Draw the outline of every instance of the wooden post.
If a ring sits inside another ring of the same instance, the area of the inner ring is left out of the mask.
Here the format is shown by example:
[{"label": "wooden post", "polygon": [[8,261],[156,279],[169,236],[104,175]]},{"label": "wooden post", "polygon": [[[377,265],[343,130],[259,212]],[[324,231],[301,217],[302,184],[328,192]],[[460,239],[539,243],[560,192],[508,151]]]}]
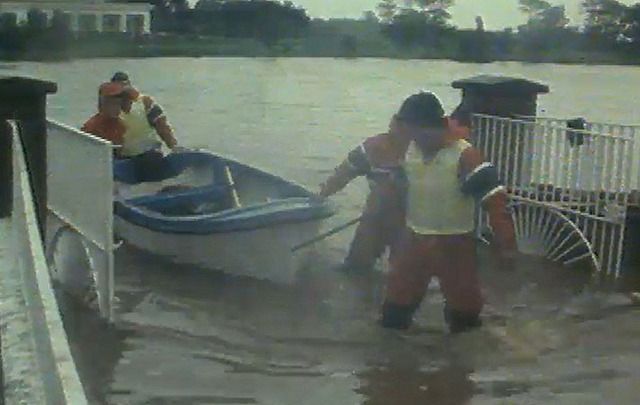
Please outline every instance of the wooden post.
[{"label": "wooden post", "polygon": [[[25,154],[26,162],[33,193],[36,213],[38,219],[41,236],[44,237],[47,211],[47,172],[46,139],[46,95],[57,92],[57,85],[51,82],[23,77],[14,77],[0,76],[0,120],[4,121],[11,119],[17,120],[21,129],[20,137]],[[11,179],[4,170],[0,172],[0,213],[10,214],[10,209],[6,211],[7,190],[12,189]],[[6,124],[0,131],[0,166],[11,165],[11,144],[7,143]]]}]

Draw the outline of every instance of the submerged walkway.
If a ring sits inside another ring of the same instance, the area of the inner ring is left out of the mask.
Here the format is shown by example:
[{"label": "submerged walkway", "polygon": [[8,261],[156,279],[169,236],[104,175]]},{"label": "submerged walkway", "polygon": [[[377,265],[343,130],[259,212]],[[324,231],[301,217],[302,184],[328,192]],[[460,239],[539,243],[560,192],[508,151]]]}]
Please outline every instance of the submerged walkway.
[{"label": "submerged walkway", "polygon": [[30,330],[27,305],[22,290],[22,282],[19,266],[14,247],[15,242],[11,219],[0,219],[0,327],[3,381],[3,399],[7,404],[14,403],[46,403],[42,381],[31,373],[39,368],[35,355],[36,348],[33,339],[29,339]]},{"label": "submerged walkway", "polygon": [[31,207],[15,205],[13,219],[0,219],[0,337],[2,361],[2,399],[7,404],[86,404],[86,398],[70,352],[55,296],[52,289],[42,247]]},{"label": "submerged walkway", "polygon": [[29,204],[22,205],[14,204],[14,219],[0,219],[0,342],[2,361],[2,400],[7,404],[86,404],[86,398],[70,352],[55,296],[50,281],[42,246],[35,222],[35,216]]}]

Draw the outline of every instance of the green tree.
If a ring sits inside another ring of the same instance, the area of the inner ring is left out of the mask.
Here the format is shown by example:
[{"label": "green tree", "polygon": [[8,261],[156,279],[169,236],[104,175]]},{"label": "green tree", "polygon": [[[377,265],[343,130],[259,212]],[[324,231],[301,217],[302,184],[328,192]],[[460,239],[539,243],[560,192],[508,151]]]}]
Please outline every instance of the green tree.
[{"label": "green tree", "polygon": [[372,23],[379,23],[380,21],[378,17],[374,11],[368,10],[370,11],[365,11],[362,16],[361,20]]},{"label": "green tree", "polygon": [[568,27],[569,21],[566,15],[564,6],[553,6],[549,2],[542,0],[519,0],[520,10],[525,13],[528,17],[527,23],[518,27],[518,39],[522,54],[535,60],[541,60],[548,59],[551,54],[561,54],[566,52],[561,49],[571,49],[577,46],[574,39],[576,32]]},{"label": "green tree", "polygon": [[585,32],[593,45],[602,47],[617,43],[621,37],[625,28],[623,20],[627,11],[627,6],[615,0],[584,0],[581,5],[585,16]]},{"label": "green tree", "polygon": [[377,6],[377,13],[379,18],[382,23],[388,24],[392,23],[393,19],[398,11],[398,6],[395,0],[382,0]]},{"label": "green tree", "polygon": [[47,14],[41,10],[34,8],[27,11],[27,27],[30,32],[35,33],[41,33],[46,29],[47,25]]},{"label": "green tree", "polygon": [[358,46],[358,42],[357,38],[353,35],[349,34],[345,34],[341,37],[340,44],[340,50],[343,57],[355,57],[357,54]]},{"label": "green tree", "polygon": [[524,28],[531,30],[551,30],[559,28],[564,28],[568,25],[569,21],[566,16],[565,7],[563,6],[553,6],[548,2],[544,0],[519,0],[520,10],[528,16],[528,20]]},{"label": "green tree", "polygon": [[630,44],[634,54],[637,54],[640,50],[640,3],[635,3],[637,4],[627,7],[621,20],[623,24],[622,39]]},{"label": "green tree", "polygon": [[552,7],[550,3],[544,0],[519,0],[519,9],[528,16],[529,19],[537,17],[540,13]]},{"label": "green tree", "polygon": [[405,4],[408,8],[416,10],[422,13],[426,16],[428,23],[440,26],[446,26],[451,17],[448,9],[454,4],[454,0],[405,0]]}]

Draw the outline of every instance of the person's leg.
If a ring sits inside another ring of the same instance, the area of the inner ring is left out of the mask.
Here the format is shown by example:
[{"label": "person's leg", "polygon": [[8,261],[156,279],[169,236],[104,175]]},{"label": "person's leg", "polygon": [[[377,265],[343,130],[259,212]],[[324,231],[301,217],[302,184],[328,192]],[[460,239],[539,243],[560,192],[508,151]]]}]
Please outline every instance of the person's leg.
[{"label": "person's leg", "polygon": [[439,237],[439,249],[443,254],[437,266],[437,273],[440,280],[440,284],[445,300],[444,316],[449,328],[452,333],[459,333],[481,326],[480,314],[483,306],[483,301],[477,269],[476,243],[473,235],[456,235]]},{"label": "person's leg", "polygon": [[407,329],[411,324],[415,312],[424,298],[431,276],[426,270],[426,255],[429,249],[429,240],[417,236],[407,230],[400,239],[391,256],[391,269],[387,279],[385,300],[383,305],[381,322],[383,327],[398,329]]},{"label": "person's leg", "polygon": [[344,261],[344,270],[356,273],[363,273],[371,271],[376,262],[383,252],[386,246],[386,239],[384,233],[380,231],[383,229],[382,222],[379,218],[364,218],[358,225],[355,232],[354,237],[350,245],[348,254]]},{"label": "person's leg", "polygon": [[166,174],[164,157],[161,151],[157,150],[150,150],[132,158],[134,163],[137,175],[138,181],[142,182],[151,181],[160,181],[166,178]]},{"label": "person's leg", "polygon": [[371,270],[378,259],[380,259],[386,248],[391,248],[402,233],[405,227],[404,214],[402,210],[397,209],[390,210],[384,215],[374,216],[361,220],[356,230],[350,246],[349,252],[344,262],[345,270],[365,273]]}]

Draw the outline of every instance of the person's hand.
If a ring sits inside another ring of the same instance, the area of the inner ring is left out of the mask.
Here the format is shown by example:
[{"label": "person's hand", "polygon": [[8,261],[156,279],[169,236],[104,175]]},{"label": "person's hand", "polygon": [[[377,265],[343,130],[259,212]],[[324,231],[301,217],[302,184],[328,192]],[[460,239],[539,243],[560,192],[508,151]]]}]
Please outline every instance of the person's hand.
[{"label": "person's hand", "polygon": [[325,199],[326,198],[330,195],[326,181],[325,183],[320,184],[318,193],[316,194],[318,197],[319,198]]}]

